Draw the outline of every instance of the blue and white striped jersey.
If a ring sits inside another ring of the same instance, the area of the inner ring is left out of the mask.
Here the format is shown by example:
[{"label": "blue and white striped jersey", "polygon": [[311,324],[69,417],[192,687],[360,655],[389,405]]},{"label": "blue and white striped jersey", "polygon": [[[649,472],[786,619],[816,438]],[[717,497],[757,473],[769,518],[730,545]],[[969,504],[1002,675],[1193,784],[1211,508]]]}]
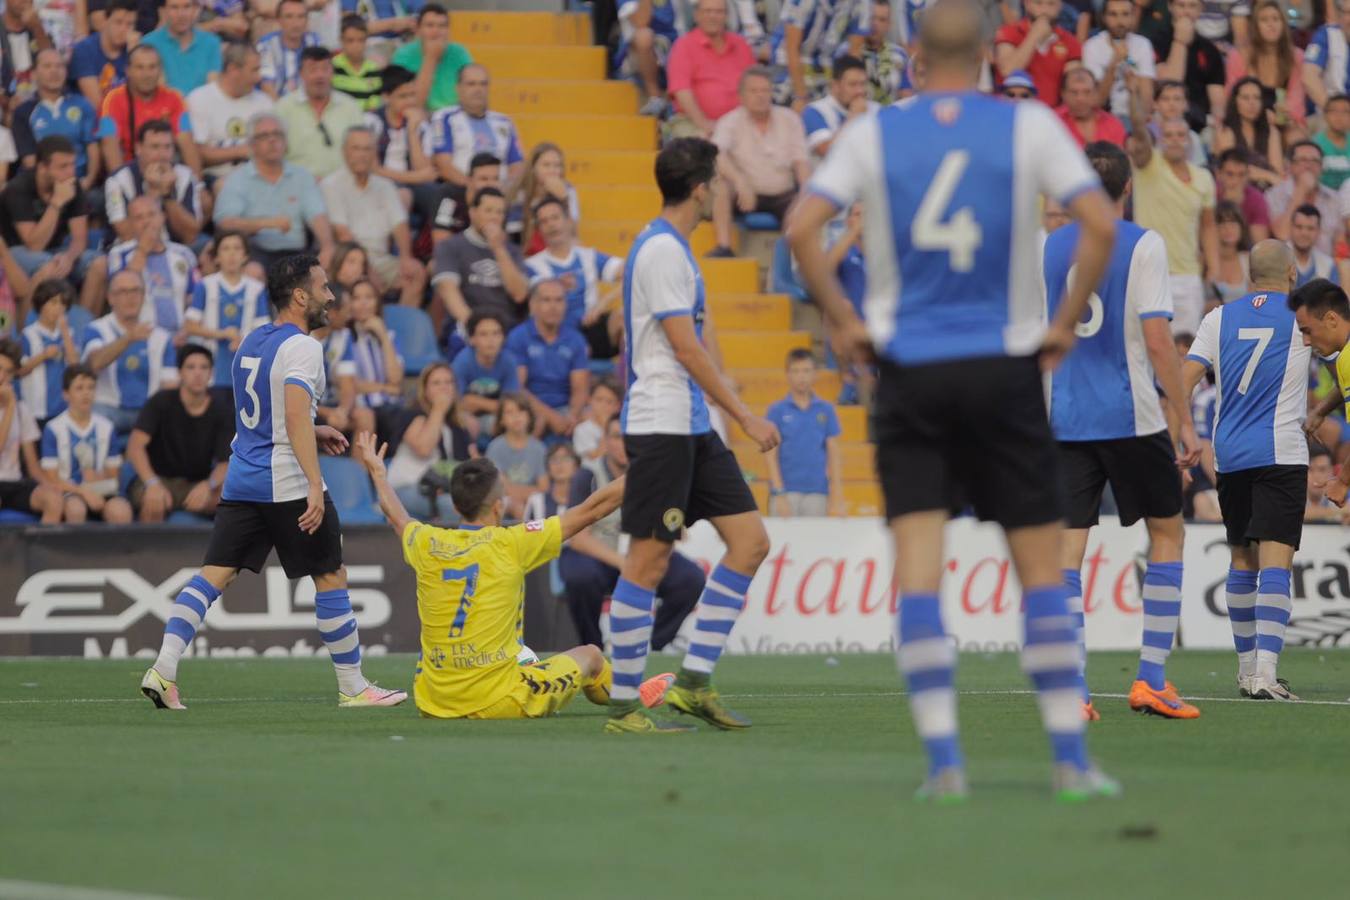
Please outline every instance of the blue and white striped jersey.
[{"label": "blue and white striped jersey", "polygon": [[450,155],[455,168],[467,176],[472,158],[479,153],[490,153],[507,165],[522,161],[523,157],[516,126],[508,115],[488,110],[483,117],[474,117],[457,105],[436,112],[431,120],[433,153]]},{"label": "blue and white striped jersey", "polygon": [[88,423],[83,427],[77,426],[67,410],[50,421],[44,427],[40,444],[40,466],[75,484],[97,479],[102,471],[110,465],[119,465],[122,460],[115,446],[113,423],[105,417],[93,412]]},{"label": "blue and white striped jersey", "polygon": [[279,97],[301,89],[299,74],[300,66],[300,54],[304,48],[321,45],[321,37],[311,30],[304,33],[300,48],[292,49],[285,46],[280,30],[264,35],[258,42],[256,48],[260,56],[261,70],[261,86],[270,85],[275,88]]},{"label": "blue and white striped jersey", "polygon": [[[824,143],[834,138],[847,120],[848,112],[833,95],[827,93],[825,96],[807,105],[801,114],[808,148],[815,151]],[[879,104],[874,101],[868,100],[868,111],[875,113],[879,108]]]},{"label": "blue and white striped jersey", "polygon": [[[348,344],[357,380],[385,384],[389,383],[389,376],[381,341],[371,332],[357,331],[353,330],[347,332],[353,335]],[[400,394],[381,392],[357,392],[356,401],[358,406],[373,408],[401,405],[402,399]],[[390,330],[390,340],[395,341],[396,337],[394,332]],[[403,360],[402,355],[396,353],[401,364]]]},{"label": "blue and white striped jersey", "polygon": [[1216,407],[1213,441],[1216,471],[1231,472],[1275,465],[1306,465],[1308,461],[1307,441],[1302,431],[1307,409],[1306,390],[1312,351],[1303,342],[1285,294],[1274,292],[1254,292],[1211,311],[1203,320],[1187,357],[1212,369],[1215,375]]},{"label": "blue and white striped jersey", "polygon": [[302,387],[310,395],[310,418],[314,415],[325,385],[322,345],[294,325],[269,323],[253,331],[243,340],[233,362],[232,374],[236,413],[236,432],[222,494],[223,500],[278,503],[307,497],[308,483],[292,449],[285,418],[285,389],[288,384]]},{"label": "blue and white striped jersey", "polygon": [[58,356],[39,365],[22,378],[19,387],[23,403],[37,421],[44,421],[55,416],[64,410],[66,405],[62,395],[62,379],[66,366],[64,345],[59,329],[48,330],[37,320],[22,330],[21,339],[24,362],[43,353],[47,348],[55,346],[60,352]]},{"label": "blue and white striped jersey", "polygon": [[846,44],[852,35],[867,35],[871,28],[871,0],[785,0],[781,6],[778,22],[771,43],[772,61],[779,66],[788,65],[784,38],[786,25],[800,27],[803,33],[800,54],[804,64],[828,71],[840,46]]},{"label": "blue and white striped jersey", "polygon": [[[171,241],[164,241],[164,251],[148,254],[144,269],[141,273],[145,289],[145,298],[141,308],[141,321],[152,323],[172,333],[180,330],[186,309],[193,295],[199,276],[196,256],[187,246]],[[132,239],[115,244],[108,254],[108,272],[110,276],[128,267],[138,247],[138,240]]]},{"label": "blue and white striped jersey", "polygon": [[341,378],[356,376],[356,366],[352,343],[352,334],[350,328],[331,329],[322,342],[324,358],[324,368],[327,388],[320,396],[320,404],[327,407],[336,406],[339,401],[338,394],[338,384]]},{"label": "blue and white striped jersey", "polygon": [[616,280],[623,270],[623,259],[610,256],[593,248],[574,245],[567,257],[559,259],[546,249],[528,258],[526,264],[532,279],[561,279],[566,284],[570,281],[567,292],[567,309],[563,327],[580,328],[583,316],[599,302],[599,283]]},{"label": "blue and white striped jersey", "polygon": [[[236,328],[243,337],[270,320],[266,289],[264,283],[244,275],[236,285],[230,286],[219,271],[199,280],[194,289],[191,303],[185,314],[185,319],[214,330]],[[231,371],[234,354],[228,340],[191,338],[212,350],[214,357],[213,387],[229,387],[232,383]]]},{"label": "blue and white striped jersey", "polygon": [[[1167,428],[1155,384],[1154,372],[1144,340],[1142,321],[1153,317],[1171,319],[1173,310],[1165,244],[1159,234],[1128,221],[1119,222],[1116,243],[1105,275],[1097,291],[1089,298],[1088,318],[1077,325],[1078,344],[1052,377],[1051,420],[1057,439],[1064,441],[1108,440],[1157,434]],[[1068,287],[1081,228],[1075,222],[1048,235],[1043,258],[1048,317],[1053,319]]]},{"label": "blue and white striped jersey", "polygon": [[[171,333],[157,326],[146,340],[132,342],[117,359],[97,373],[95,402],[123,409],[140,409],[152,395],[162,388],[175,385],[178,379],[177,356]],[[87,364],[97,350],[118,340],[126,332],[118,323],[115,315],[111,313],[89,323],[83,342],[81,360]]]},{"label": "blue and white striped jersey", "polygon": [[880,353],[897,364],[910,365],[995,356],[1022,356],[1037,353],[1044,329],[1044,305],[1038,270],[1040,195],[1048,195],[1066,204],[1085,191],[1100,189],[1097,177],[1057,116],[1041,103],[1014,103],[973,92],[919,95],[858,118],[843,129],[808,187],[842,209],[864,199],[864,254],[867,265],[866,323]]},{"label": "blue and white striped jersey", "polygon": [[623,298],[627,339],[625,352],[628,389],[624,398],[621,423],[625,434],[665,434],[692,435],[710,432],[708,408],[702,390],[678,361],[661,323],[666,317],[691,315],[697,335],[701,338],[706,303],[704,281],[687,240],[664,218],[656,218],[638,235],[625,263]]}]

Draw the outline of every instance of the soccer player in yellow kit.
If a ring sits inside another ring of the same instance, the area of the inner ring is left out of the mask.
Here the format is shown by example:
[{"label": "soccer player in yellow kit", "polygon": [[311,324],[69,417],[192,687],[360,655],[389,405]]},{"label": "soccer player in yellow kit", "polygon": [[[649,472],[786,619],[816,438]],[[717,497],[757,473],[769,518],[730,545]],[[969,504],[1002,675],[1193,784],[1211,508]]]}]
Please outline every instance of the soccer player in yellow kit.
[{"label": "soccer player in yellow kit", "polygon": [[[451,477],[451,499],[465,521],[458,528],[444,529],[412,520],[387,481],[384,462],[387,445],[377,449],[374,435],[362,432],[355,441],[354,454],[371,475],[383,512],[401,539],[405,561],[417,572],[417,597],[421,631],[421,652],[414,678],[414,698],[419,711],[427,717],[496,719],[536,718],[555,714],[581,691],[595,704],[608,705],[612,673],[599,647],[583,645],[526,667],[518,664],[517,655],[522,645],[525,574],[557,557],[563,541],[617,509],[622,501],[624,478],[617,479],[562,515],[503,528],[504,490],[499,470],[486,457],[458,464]],[[666,673],[643,684],[643,704],[658,706],[674,676]]]}]

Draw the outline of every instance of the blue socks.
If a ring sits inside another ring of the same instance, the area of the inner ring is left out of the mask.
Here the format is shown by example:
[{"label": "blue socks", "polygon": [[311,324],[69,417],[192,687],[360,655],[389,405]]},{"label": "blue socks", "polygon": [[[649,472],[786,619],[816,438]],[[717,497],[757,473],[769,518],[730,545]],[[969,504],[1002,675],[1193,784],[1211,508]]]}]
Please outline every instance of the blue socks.
[{"label": "blue socks", "polygon": [[210,607],[219,597],[221,592],[197,573],[177,595],[171,611],[171,616],[166,625],[160,652],[153,666],[166,681],[176,681],[177,667],[179,660],[201,626]]},{"label": "blue socks", "polygon": [[1085,675],[1086,663],[1085,628],[1085,600],[1083,596],[1081,572],[1077,570],[1065,569],[1063,575],[1068,595],[1067,601],[1070,616],[1074,623],[1080,657],[1080,670],[1084,679],[1083,702],[1090,703],[1090,695],[1087,688]]},{"label": "blue socks", "polygon": [[1256,674],[1256,623],[1255,610],[1257,599],[1258,573],[1251,571],[1230,569],[1226,581],[1226,603],[1234,640],[1234,646],[1238,656],[1240,677],[1248,677]]},{"label": "blue socks", "polygon": [[345,589],[315,593],[315,610],[318,629],[331,657],[337,677],[340,692],[349,696],[361,693],[369,684],[361,672],[361,653],[358,629],[351,605],[349,592]]},{"label": "blue socks", "polygon": [[1275,568],[1260,569],[1254,614],[1256,675],[1271,681],[1275,680],[1279,656],[1283,647],[1285,633],[1291,614],[1291,575],[1289,569]]},{"label": "blue socks", "polygon": [[738,573],[720,563],[709,576],[697,607],[695,628],[689,648],[682,664],[684,673],[710,676],[725,646],[730,633],[745,603],[745,597],[754,576]]},{"label": "blue socks", "polygon": [[1057,585],[1026,589],[1023,598],[1025,610],[1025,638],[1022,653],[1022,668],[1032,681],[1037,693],[1043,724],[1049,736],[1055,763],[1072,765],[1082,771],[1088,765],[1084,735],[1084,724],[1081,706],[1084,690],[1076,621],[1069,611],[1067,586]]},{"label": "blue socks", "polygon": [[1172,649],[1180,615],[1183,568],[1182,562],[1154,563],[1150,562],[1146,569],[1142,591],[1144,620],[1143,633],[1137,679],[1145,681],[1153,690],[1163,690],[1165,686],[1165,664]]},{"label": "blue socks", "polygon": [[898,620],[897,662],[905,680],[914,724],[928,754],[930,775],[935,775],[943,769],[963,767],[963,758],[959,744],[954,679],[956,649],[946,635],[941,620],[939,598],[934,594],[909,594],[901,598]]},{"label": "blue socks", "polygon": [[626,706],[637,702],[639,697],[638,689],[642,683],[653,625],[652,611],[655,597],[653,592],[621,577],[611,593],[610,620],[613,677],[610,695],[612,704]]}]

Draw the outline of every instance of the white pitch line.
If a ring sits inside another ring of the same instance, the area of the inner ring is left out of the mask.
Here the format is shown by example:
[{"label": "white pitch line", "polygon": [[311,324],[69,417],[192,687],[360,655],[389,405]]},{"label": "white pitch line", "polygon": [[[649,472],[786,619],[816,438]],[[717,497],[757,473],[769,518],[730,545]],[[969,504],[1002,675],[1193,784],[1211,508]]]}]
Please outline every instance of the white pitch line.
[{"label": "white pitch line", "polygon": [[[135,703],[147,703],[144,697],[119,697],[117,698],[56,698],[42,699],[38,698],[0,699],[0,705],[76,704]],[[273,698],[195,698],[193,702],[197,704],[230,703],[269,703],[290,702],[292,698]],[[299,698],[306,700],[312,700],[318,698]]]},{"label": "white pitch line", "polygon": [[166,896],[84,887],[16,880],[0,879],[0,896],[8,900],[174,900]]}]

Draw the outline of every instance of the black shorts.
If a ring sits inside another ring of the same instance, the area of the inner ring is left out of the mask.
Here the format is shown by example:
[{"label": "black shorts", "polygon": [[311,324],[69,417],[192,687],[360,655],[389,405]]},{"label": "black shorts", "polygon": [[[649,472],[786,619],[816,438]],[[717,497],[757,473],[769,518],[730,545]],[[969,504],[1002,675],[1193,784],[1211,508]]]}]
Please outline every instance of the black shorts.
[{"label": "black shorts", "polygon": [[653,434],[624,436],[624,443],[629,462],[621,515],[622,531],[636,538],[653,538],[673,543],[679,538],[681,529],[700,520],[754,511],[758,508],[735,457],[715,432],[696,435]]},{"label": "black shorts", "polygon": [[274,546],[287,578],[291,579],[334,573],[342,567],[341,527],[336,509],[329,495],[325,492],[325,512],[321,525],[314,534],[307,534],[298,527],[298,520],[308,506],[305,498],[275,503],[221,501],[216,510],[214,524],[203,565],[260,572]]},{"label": "black shorts", "polygon": [[1048,421],[1041,373],[1036,357],[990,357],[912,366],[883,362],[879,367],[873,426],[877,444],[877,463],[888,519],[915,512],[945,509],[957,511],[970,504],[981,519],[995,521],[1007,529],[1047,524],[1063,517],[1057,446]]},{"label": "black shorts", "polygon": [[1272,541],[1299,549],[1307,495],[1307,465],[1275,465],[1217,474],[1217,489],[1219,502],[1229,545],[1242,547],[1254,542]]},{"label": "black shorts", "polygon": [[1109,481],[1118,508],[1121,524],[1128,526],[1142,518],[1163,519],[1182,513],[1183,497],[1180,471],[1176,468],[1174,452],[1167,431],[1152,435],[1111,440],[1061,442],[1059,446],[1063,471],[1068,529],[1085,529],[1097,524],[1104,487]]},{"label": "black shorts", "polygon": [[0,509],[14,511],[29,514],[36,514],[31,504],[32,495],[39,485],[36,481],[29,479],[20,479],[15,481],[0,481]]}]

